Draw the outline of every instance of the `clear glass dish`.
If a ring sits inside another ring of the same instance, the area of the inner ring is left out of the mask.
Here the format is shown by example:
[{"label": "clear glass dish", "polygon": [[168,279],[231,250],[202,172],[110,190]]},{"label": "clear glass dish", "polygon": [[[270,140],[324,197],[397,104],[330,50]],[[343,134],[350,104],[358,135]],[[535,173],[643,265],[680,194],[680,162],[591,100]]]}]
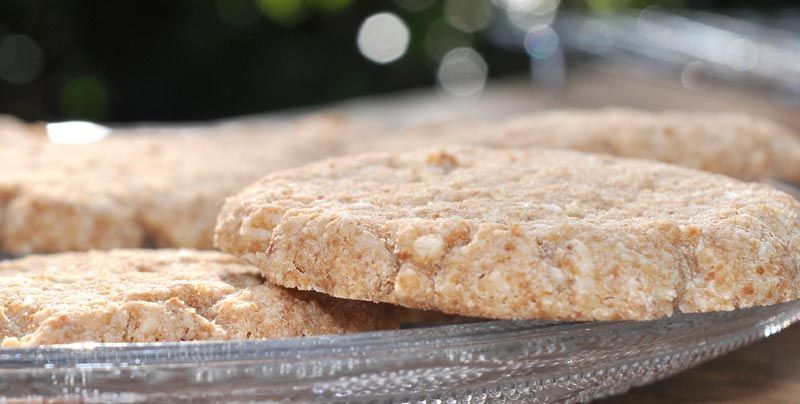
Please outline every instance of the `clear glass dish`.
[{"label": "clear glass dish", "polygon": [[632,387],[660,379],[779,331],[800,318],[800,301],[778,305],[710,314],[680,314],[662,320],[645,322],[596,322],[570,323],[519,321],[496,321],[359,334],[274,340],[140,344],[87,344],[0,350],[0,391],[8,401],[77,400],[89,402],[240,401],[288,401],[471,402],[524,401],[528,402],[579,401],[620,393]]}]

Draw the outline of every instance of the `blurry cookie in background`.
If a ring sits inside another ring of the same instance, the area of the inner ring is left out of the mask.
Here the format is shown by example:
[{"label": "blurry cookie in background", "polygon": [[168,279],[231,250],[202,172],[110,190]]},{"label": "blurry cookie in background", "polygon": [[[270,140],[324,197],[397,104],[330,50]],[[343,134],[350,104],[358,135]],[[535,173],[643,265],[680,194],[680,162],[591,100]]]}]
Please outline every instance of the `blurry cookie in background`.
[{"label": "blurry cookie in background", "polygon": [[397,328],[399,319],[393,306],[338,299],[316,293],[285,289],[264,282],[256,268],[226,254],[188,250],[114,250],[32,256],[0,263],[0,340],[3,346],[27,346],[84,342],[151,342],[288,337]]},{"label": "blurry cookie in background", "polygon": [[223,199],[266,173],[342,154],[376,150],[405,151],[423,146],[465,143],[503,148],[553,147],[657,160],[719,173],[746,180],[775,179],[800,183],[800,140],[789,129],[767,120],[735,113],[646,112],[626,109],[543,112],[491,121],[458,121],[424,125],[405,131],[382,127],[380,122],[365,123],[328,115],[312,116],[286,124],[264,123],[217,124],[185,129],[162,128],[114,131],[107,138],[88,144],[56,144],[49,139],[42,124],[27,125],[6,117],[0,124],[0,253],[22,254],[123,247],[172,247],[211,248],[212,228]]},{"label": "blurry cookie in background", "polygon": [[354,151],[402,151],[434,145],[444,146],[460,143],[506,148],[540,147],[568,149],[627,157],[645,158],[718,173],[745,180],[779,179],[800,184],[800,137],[788,128],[769,120],[742,113],[649,112],[630,109],[611,108],[595,110],[556,110],[500,119],[492,121],[457,121],[418,126],[409,130],[366,139],[365,143],[352,145]]},{"label": "blurry cookie in background", "polygon": [[[212,233],[216,216],[224,198],[272,170],[292,167],[341,153],[350,138],[348,134],[363,130],[363,126],[336,116],[313,116],[286,124],[262,123],[220,124],[194,128],[133,129],[113,131],[107,136],[90,127],[56,128],[47,133],[43,124],[26,125],[7,118],[0,122],[0,251],[15,255],[126,247],[184,247],[207,249],[212,247]],[[55,142],[80,142],[88,140],[86,144],[60,144]]]}]

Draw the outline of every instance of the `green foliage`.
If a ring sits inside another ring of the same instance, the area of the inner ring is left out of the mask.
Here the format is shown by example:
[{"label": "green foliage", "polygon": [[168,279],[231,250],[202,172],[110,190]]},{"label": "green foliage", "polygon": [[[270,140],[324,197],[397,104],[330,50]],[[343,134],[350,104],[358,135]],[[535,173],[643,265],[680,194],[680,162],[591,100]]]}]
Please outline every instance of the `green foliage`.
[{"label": "green foliage", "polygon": [[61,93],[61,111],[64,117],[85,119],[90,120],[100,120],[104,119],[108,110],[108,92],[103,82],[96,77],[89,76],[72,79],[66,82],[62,88]]},{"label": "green foliage", "polygon": [[266,17],[278,24],[285,26],[293,26],[304,22],[310,13],[317,12],[330,13],[339,12],[347,8],[351,4],[352,0],[255,0],[255,4]]},{"label": "green foliage", "polygon": [[294,25],[300,22],[305,18],[306,12],[306,5],[304,0],[256,0],[257,5],[263,14],[275,22],[282,25],[289,26]]}]

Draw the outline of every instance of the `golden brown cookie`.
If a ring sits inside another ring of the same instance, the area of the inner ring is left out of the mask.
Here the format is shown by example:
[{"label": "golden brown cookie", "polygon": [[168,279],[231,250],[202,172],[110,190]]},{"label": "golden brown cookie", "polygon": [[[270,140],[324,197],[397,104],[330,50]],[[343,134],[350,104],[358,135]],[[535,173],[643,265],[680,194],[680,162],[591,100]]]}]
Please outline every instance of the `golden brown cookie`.
[{"label": "golden brown cookie", "polygon": [[338,297],[385,302],[467,316],[525,319],[653,319],[676,312],[706,312],[775,303],[800,298],[800,202],[766,185],[740,182],[731,178],[655,162],[554,150],[506,150],[464,146],[399,153],[378,153],[330,160],[268,175],[226,202],[216,226],[217,246],[258,265],[269,280],[282,286],[322,292]]},{"label": "golden brown cookie", "polygon": [[0,338],[3,346],[25,346],[82,342],[140,342],[267,338],[328,334],[394,328],[399,323],[391,306],[338,299],[316,293],[285,289],[263,282],[256,268],[226,254],[191,250],[114,250],[35,256],[0,262]]}]

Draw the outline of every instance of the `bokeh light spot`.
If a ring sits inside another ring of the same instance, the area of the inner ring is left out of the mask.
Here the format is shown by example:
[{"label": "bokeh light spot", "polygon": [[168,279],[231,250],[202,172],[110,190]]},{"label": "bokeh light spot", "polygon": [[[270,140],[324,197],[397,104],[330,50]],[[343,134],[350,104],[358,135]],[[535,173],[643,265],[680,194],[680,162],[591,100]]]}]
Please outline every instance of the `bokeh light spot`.
[{"label": "bokeh light spot", "polygon": [[105,86],[97,77],[80,77],[67,82],[62,89],[61,96],[61,112],[65,116],[91,120],[100,120],[104,118],[107,112],[108,106],[108,94]]},{"label": "bokeh light spot", "polygon": [[508,19],[513,25],[521,29],[527,30],[532,27],[542,25],[548,25],[552,23],[555,17],[560,1],[558,0],[495,0],[500,7],[504,8]]},{"label": "bokeh light spot", "polygon": [[751,41],[747,39],[737,39],[728,46],[726,54],[729,65],[733,68],[740,71],[746,71],[754,68],[758,62],[759,58],[759,52],[757,46]]},{"label": "bokeh light spot", "polygon": [[101,140],[108,136],[111,131],[109,128],[89,122],[79,121],[70,121],[66,122],[52,123],[46,125],[47,134],[51,142],[59,144],[84,144],[96,142]]},{"label": "bokeh light spot", "polygon": [[42,50],[33,40],[26,36],[22,35],[11,35],[0,40],[0,79],[4,80],[13,84],[25,84],[35,79],[40,75],[44,61],[44,54]]},{"label": "bokeh light spot", "polygon": [[526,35],[525,40],[525,48],[529,55],[534,58],[540,60],[545,59],[553,55],[558,50],[559,42],[558,36],[553,29],[548,26],[539,26],[530,29]]},{"label": "bokeh light spot", "polygon": [[471,33],[484,29],[489,23],[492,16],[492,8],[490,3],[485,0],[446,0],[444,7],[445,18],[450,25],[464,32]]},{"label": "bokeh light spot", "polygon": [[398,59],[405,53],[408,47],[410,39],[410,31],[406,24],[395,14],[386,12],[373,15],[366,19],[361,26],[358,32],[357,39],[357,45],[359,50],[364,56],[370,60],[380,64],[388,63]]},{"label": "bokeh light spot", "polygon": [[479,94],[483,89],[485,85],[488,72],[488,67],[485,61],[481,55],[473,49],[464,47],[455,49],[447,53],[442,60],[439,67],[437,76],[440,87],[450,94],[465,97]]},{"label": "bokeh light spot", "polygon": [[681,81],[684,87],[696,91],[703,91],[708,89],[711,87],[712,79],[711,73],[708,66],[703,62],[699,61],[695,61],[687,64],[684,68],[681,75]]}]

